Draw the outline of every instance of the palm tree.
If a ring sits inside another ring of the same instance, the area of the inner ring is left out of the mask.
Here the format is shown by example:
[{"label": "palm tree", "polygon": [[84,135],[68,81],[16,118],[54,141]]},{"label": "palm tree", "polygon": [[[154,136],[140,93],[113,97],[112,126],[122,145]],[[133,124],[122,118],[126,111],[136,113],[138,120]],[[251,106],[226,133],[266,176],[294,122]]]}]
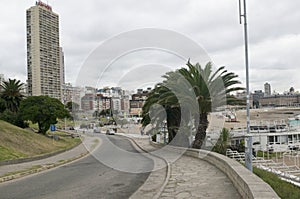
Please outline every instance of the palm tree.
[{"label": "palm tree", "polygon": [[8,81],[4,81],[2,85],[1,86],[3,91],[2,91],[0,95],[1,97],[5,102],[6,108],[11,111],[15,113],[19,110],[19,106],[23,96],[21,93],[21,89],[23,85],[24,84],[19,81],[21,80],[12,79],[14,80],[10,79]]},{"label": "palm tree", "polygon": [[143,126],[149,125],[150,121],[153,126],[160,126],[165,121],[167,122],[167,126],[169,137],[169,141],[170,143],[175,136],[177,130],[180,124],[180,116],[181,114],[177,99],[173,92],[172,92],[162,83],[156,85],[154,89],[150,92],[146,101],[143,107],[142,115],[143,117],[142,122]]},{"label": "palm tree", "polygon": [[[162,105],[167,113],[167,120],[169,132],[170,133],[169,124],[172,130],[175,126],[177,129],[181,126],[186,125],[193,120],[196,131],[195,141],[193,143],[193,148],[201,148],[206,136],[206,132],[208,125],[208,114],[215,109],[223,105],[230,101],[231,102],[235,100],[229,93],[233,91],[243,90],[244,88],[234,86],[240,83],[236,78],[238,76],[233,73],[227,72],[224,67],[219,67],[213,74],[212,69],[212,65],[209,61],[203,69],[199,63],[192,65],[188,60],[187,68],[182,68],[174,72],[170,72],[163,76],[166,79],[161,83],[157,84],[154,90],[150,94],[143,108],[145,121],[149,121],[149,110],[151,106],[156,103]],[[154,117],[155,122],[159,120],[159,117]],[[158,112],[156,115],[160,115]]]},{"label": "palm tree", "polygon": [[195,125],[197,128],[194,142],[193,143],[193,148],[198,148],[199,150],[202,146],[206,136],[206,132],[208,125],[208,113],[221,106],[226,105],[227,101],[231,102],[235,100],[230,94],[231,92],[245,89],[241,87],[236,87],[236,85],[241,83],[235,79],[239,76],[231,72],[227,72],[224,66],[220,67],[214,72],[212,72],[212,63],[210,62],[207,63],[203,69],[199,63],[192,65],[188,60],[187,64],[188,68],[182,68],[178,71],[183,75],[193,88],[195,94],[198,102],[199,108],[196,112],[193,112],[193,116],[195,119]]}]

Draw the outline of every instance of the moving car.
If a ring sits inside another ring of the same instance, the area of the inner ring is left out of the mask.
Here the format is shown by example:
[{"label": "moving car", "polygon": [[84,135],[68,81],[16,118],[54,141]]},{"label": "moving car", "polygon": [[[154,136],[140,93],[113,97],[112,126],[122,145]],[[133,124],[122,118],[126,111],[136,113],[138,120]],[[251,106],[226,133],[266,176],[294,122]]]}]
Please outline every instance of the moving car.
[{"label": "moving car", "polygon": [[109,129],[106,131],[106,135],[115,135],[115,131],[111,130],[113,129]]}]

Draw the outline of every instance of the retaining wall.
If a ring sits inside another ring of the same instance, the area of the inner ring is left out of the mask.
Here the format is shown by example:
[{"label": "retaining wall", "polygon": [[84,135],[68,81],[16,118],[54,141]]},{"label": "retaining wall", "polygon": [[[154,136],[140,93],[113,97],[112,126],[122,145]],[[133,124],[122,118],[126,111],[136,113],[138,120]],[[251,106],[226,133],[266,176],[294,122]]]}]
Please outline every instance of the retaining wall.
[{"label": "retaining wall", "polygon": [[[240,194],[243,198],[256,199],[268,199],[273,198],[275,199],[280,198],[272,188],[260,178],[251,172],[238,162],[223,155],[213,152],[204,150],[192,149],[188,149],[184,152],[184,156],[185,155],[201,159],[206,161],[215,166],[219,169],[226,174]],[[156,147],[162,147],[162,145],[152,142],[151,144]]]}]

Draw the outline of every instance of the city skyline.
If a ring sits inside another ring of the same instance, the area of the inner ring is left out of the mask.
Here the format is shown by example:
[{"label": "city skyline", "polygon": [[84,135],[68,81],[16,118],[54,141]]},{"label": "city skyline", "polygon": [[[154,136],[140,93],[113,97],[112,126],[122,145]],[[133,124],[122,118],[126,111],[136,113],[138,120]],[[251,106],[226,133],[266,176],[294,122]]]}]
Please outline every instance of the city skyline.
[{"label": "city skyline", "polygon": [[[217,66],[225,65],[228,70],[237,73],[244,86],[245,73],[243,47],[243,28],[238,21],[238,1],[222,2],[215,0],[209,2],[203,1],[176,2],[172,1],[145,3],[132,0],[118,2],[94,1],[90,0],[83,4],[79,2],[61,1],[51,0],[47,2],[53,7],[54,12],[59,13],[61,21],[60,26],[61,46],[64,46],[66,74],[66,82],[74,83],[80,68],[91,52],[104,41],[122,32],[148,27],[173,30],[187,36],[202,46]],[[255,1],[247,1],[248,7],[248,12],[250,55],[250,87],[251,91],[263,89],[263,85],[266,81],[272,85],[272,91],[284,92],[292,86],[298,91],[300,85],[299,74],[296,70],[299,62],[298,58],[300,39],[300,28],[297,24],[300,18],[297,9],[300,5],[297,0],[285,2],[281,1]],[[13,1],[4,1],[0,15],[4,20],[0,28],[4,35],[1,39],[2,49],[0,62],[1,72],[8,78],[17,78],[24,82],[27,78],[26,63],[26,17],[24,13],[27,8],[34,5],[35,1],[30,0],[25,2]],[[153,55],[152,62],[170,66],[164,68],[164,72],[184,66],[184,61],[176,60],[171,56],[165,56]],[[141,61],[133,62],[134,56],[128,58],[122,62],[117,63],[122,70],[134,63],[144,64],[141,59],[147,55],[140,53]],[[156,74],[155,67],[151,65],[154,75],[161,76],[161,72]],[[128,81],[132,81],[132,77],[136,72],[128,76]],[[118,69],[111,72],[118,74]],[[137,87],[141,86],[136,80]],[[11,9],[16,11],[10,14]],[[194,63],[199,60],[190,60]]]}]

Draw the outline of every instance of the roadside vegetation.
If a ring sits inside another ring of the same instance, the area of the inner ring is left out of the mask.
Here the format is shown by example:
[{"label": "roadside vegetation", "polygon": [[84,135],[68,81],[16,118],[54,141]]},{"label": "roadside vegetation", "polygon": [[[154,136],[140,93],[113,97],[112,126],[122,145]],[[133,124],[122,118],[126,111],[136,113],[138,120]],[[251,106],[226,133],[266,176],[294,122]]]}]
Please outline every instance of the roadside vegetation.
[{"label": "roadside vegetation", "polygon": [[36,156],[51,153],[69,148],[81,142],[80,138],[73,138],[69,136],[62,136],[66,133],[59,133],[59,139],[55,140],[50,137],[51,136],[47,137],[43,135],[35,133],[30,130],[20,128],[4,121],[0,120],[0,161],[16,159]]},{"label": "roadside vegetation", "polygon": [[[238,100],[230,94],[231,92],[244,90],[244,88],[237,86],[241,83],[237,79],[238,76],[232,72],[228,72],[223,65],[213,72],[213,64],[209,61],[205,66],[201,66],[199,63],[193,64],[189,60],[185,67],[183,67],[175,71],[168,72],[162,77],[164,78],[163,82],[157,84],[153,90],[149,94],[143,107],[143,118],[142,123],[144,127],[151,123],[155,126],[163,125],[166,121],[169,138],[169,143],[184,146],[189,145],[188,139],[188,135],[185,130],[180,130],[182,126],[185,127],[191,126],[195,134],[195,139],[191,146],[194,148],[201,148],[204,142],[206,135],[206,131],[208,127],[208,114],[218,107],[225,105],[225,101],[228,104],[237,102]],[[189,124],[191,120],[194,124]]]},{"label": "roadside vegetation", "polygon": [[[68,110],[72,104],[66,107],[57,99],[51,98],[47,96],[35,96],[25,97],[21,92],[23,85],[19,80],[13,79],[9,79],[8,81],[4,81],[0,86],[0,161],[37,156],[40,155],[55,152],[69,148],[81,142],[80,138],[73,138],[63,133],[54,132],[60,135],[53,135],[53,131],[49,134],[49,129],[51,124],[55,125],[58,121],[59,118],[70,118],[71,116]],[[37,127],[35,132],[29,128],[29,124]]]},{"label": "roadside vegetation", "polygon": [[67,118],[71,117],[70,116],[69,112],[65,109],[63,104],[57,99],[51,98],[47,96],[30,96],[23,100],[20,105],[20,112],[23,120],[31,121],[33,123],[37,123],[38,125],[38,132],[44,134],[49,130],[51,124],[55,124],[58,122],[57,119]]},{"label": "roadside vegetation", "polygon": [[18,80],[14,79],[9,79],[8,81],[4,81],[0,86],[0,119],[20,127],[24,128],[28,127],[28,121],[30,121],[34,124],[36,123],[38,126],[38,133],[44,134],[44,136],[49,129],[51,124],[55,125],[58,121],[57,119],[67,118],[71,118],[70,110],[72,107],[72,103],[65,107],[58,99],[53,98],[46,96],[32,96],[26,97],[20,93],[24,85]]},{"label": "roadside vegetation", "polygon": [[[270,185],[280,198],[285,199],[299,199],[300,197],[300,188],[297,186],[291,183],[281,179],[275,174],[272,173],[258,168],[257,167],[253,167],[253,173],[257,175],[259,177],[264,181]],[[215,145],[212,150],[223,155],[226,155],[226,149],[229,148],[230,135],[228,129],[223,128],[221,132],[220,131],[220,136],[216,144]],[[262,156],[262,152],[260,150],[259,156]],[[267,153],[266,156],[264,157],[267,157]],[[241,165],[245,166],[244,164]]]},{"label": "roadside vegetation", "polygon": [[220,133],[220,135],[218,139],[216,144],[214,146],[212,150],[213,151],[221,154],[226,155],[226,151],[229,146],[230,138],[230,133],[228,129],[224,128],[223,128]]},{"label": "roadside vegetation", "polygon": [[269,152],[257,151],[257,157],[263,157],[265,159],[274,159],[278,158],[283,157],[283,152]]},{"label": "roadside vegetation", "polygon": [[293,184],[288,182],[281,179],[275,174],[263,170],[255,167],[253,167],[253,173],[254,173],[267,183],[270,185],[280,198],[285,199],[299,199],[300,197],[300,188]]}]

